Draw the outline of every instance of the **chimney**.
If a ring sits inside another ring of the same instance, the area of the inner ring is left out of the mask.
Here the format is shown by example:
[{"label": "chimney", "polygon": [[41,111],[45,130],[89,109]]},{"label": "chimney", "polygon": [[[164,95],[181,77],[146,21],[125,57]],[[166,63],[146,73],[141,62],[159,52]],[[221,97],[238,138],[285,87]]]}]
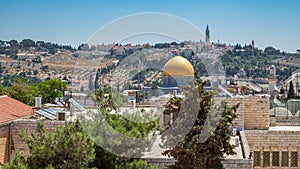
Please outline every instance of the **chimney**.
[{"label": "chimney", "polygon": [[236,137],[237,133],[237,129],[234,127],[232,131],[232,136],[235,137]]},{"label": "chimney", "polygon": [[35,97],[35,108],[41,108],[42,106],[42,97]]},{"label": "chimney", "polygon": [[55,100],[56,103],[60,102],[60,98],[58,97],[56,97]]},{"label": "chimney", "polygon": [[64,91],[64,97],[65,107],[69,109],[70,109],[70,101],[69,103],[70,96],[70,92],[68,91]]},{"label": "chimney", "polygon": [[68,91],[64,91],[64,101],[67,102],[70,98],[70,92]]}]

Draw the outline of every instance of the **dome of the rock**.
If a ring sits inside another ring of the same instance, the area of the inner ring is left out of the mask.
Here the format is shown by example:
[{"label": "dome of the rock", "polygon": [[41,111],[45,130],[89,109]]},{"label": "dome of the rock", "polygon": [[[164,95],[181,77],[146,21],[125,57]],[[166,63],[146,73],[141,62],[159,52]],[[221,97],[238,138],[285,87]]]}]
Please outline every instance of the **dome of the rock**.
[{"label": "dome of the rock", "polygon": [[163,69],[163,71],[162,75],[165,76],[194,76],[194,70],[192,64],[185,58],[181,56],[176,56],[169,60],[165,65]]}]

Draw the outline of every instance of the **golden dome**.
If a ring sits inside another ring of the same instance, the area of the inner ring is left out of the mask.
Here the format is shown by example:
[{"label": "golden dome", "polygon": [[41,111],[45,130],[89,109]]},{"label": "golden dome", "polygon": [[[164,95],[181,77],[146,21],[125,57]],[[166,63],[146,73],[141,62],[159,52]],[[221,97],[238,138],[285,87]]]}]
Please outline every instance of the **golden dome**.
[{"label": "golden dome", "polygon": [[176,56],[171,59],[165,64],[162,75],[165,76],[194,76],[194,70],[192,64],[185,58],[181,56]]}]

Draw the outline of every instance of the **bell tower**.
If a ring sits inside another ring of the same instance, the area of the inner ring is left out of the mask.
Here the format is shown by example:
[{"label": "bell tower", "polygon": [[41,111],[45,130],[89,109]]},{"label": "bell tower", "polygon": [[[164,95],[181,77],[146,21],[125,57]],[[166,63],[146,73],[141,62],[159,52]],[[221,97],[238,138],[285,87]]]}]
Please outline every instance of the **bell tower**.
[{"label": "bell tower", "polygon": [[206,31],[205,42],[208,43],[210,42],[210,32],[209,27],[207,24]]},{"label": "bell tower", "polygon": [[275,67],[273,64],[270,68],[269,81],[269,92],[272,92],[276,90],[275,87],[277,82],[276,71]]}]

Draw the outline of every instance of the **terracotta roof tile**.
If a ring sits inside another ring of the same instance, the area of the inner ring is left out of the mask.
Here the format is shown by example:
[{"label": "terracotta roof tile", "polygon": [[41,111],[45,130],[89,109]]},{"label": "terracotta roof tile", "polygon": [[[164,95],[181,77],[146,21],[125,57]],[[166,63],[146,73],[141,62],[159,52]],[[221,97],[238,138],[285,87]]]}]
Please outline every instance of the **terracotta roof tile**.
[{"label": "terracotta roof tile", "polygon": [[0,96],[0,125],[2,124],[6,124],[10,123],[14,120],[20,118],[27,117],[31,115],[33,115],[33,108],[19,101],[5,95],[1,95],[3,96]]}]

